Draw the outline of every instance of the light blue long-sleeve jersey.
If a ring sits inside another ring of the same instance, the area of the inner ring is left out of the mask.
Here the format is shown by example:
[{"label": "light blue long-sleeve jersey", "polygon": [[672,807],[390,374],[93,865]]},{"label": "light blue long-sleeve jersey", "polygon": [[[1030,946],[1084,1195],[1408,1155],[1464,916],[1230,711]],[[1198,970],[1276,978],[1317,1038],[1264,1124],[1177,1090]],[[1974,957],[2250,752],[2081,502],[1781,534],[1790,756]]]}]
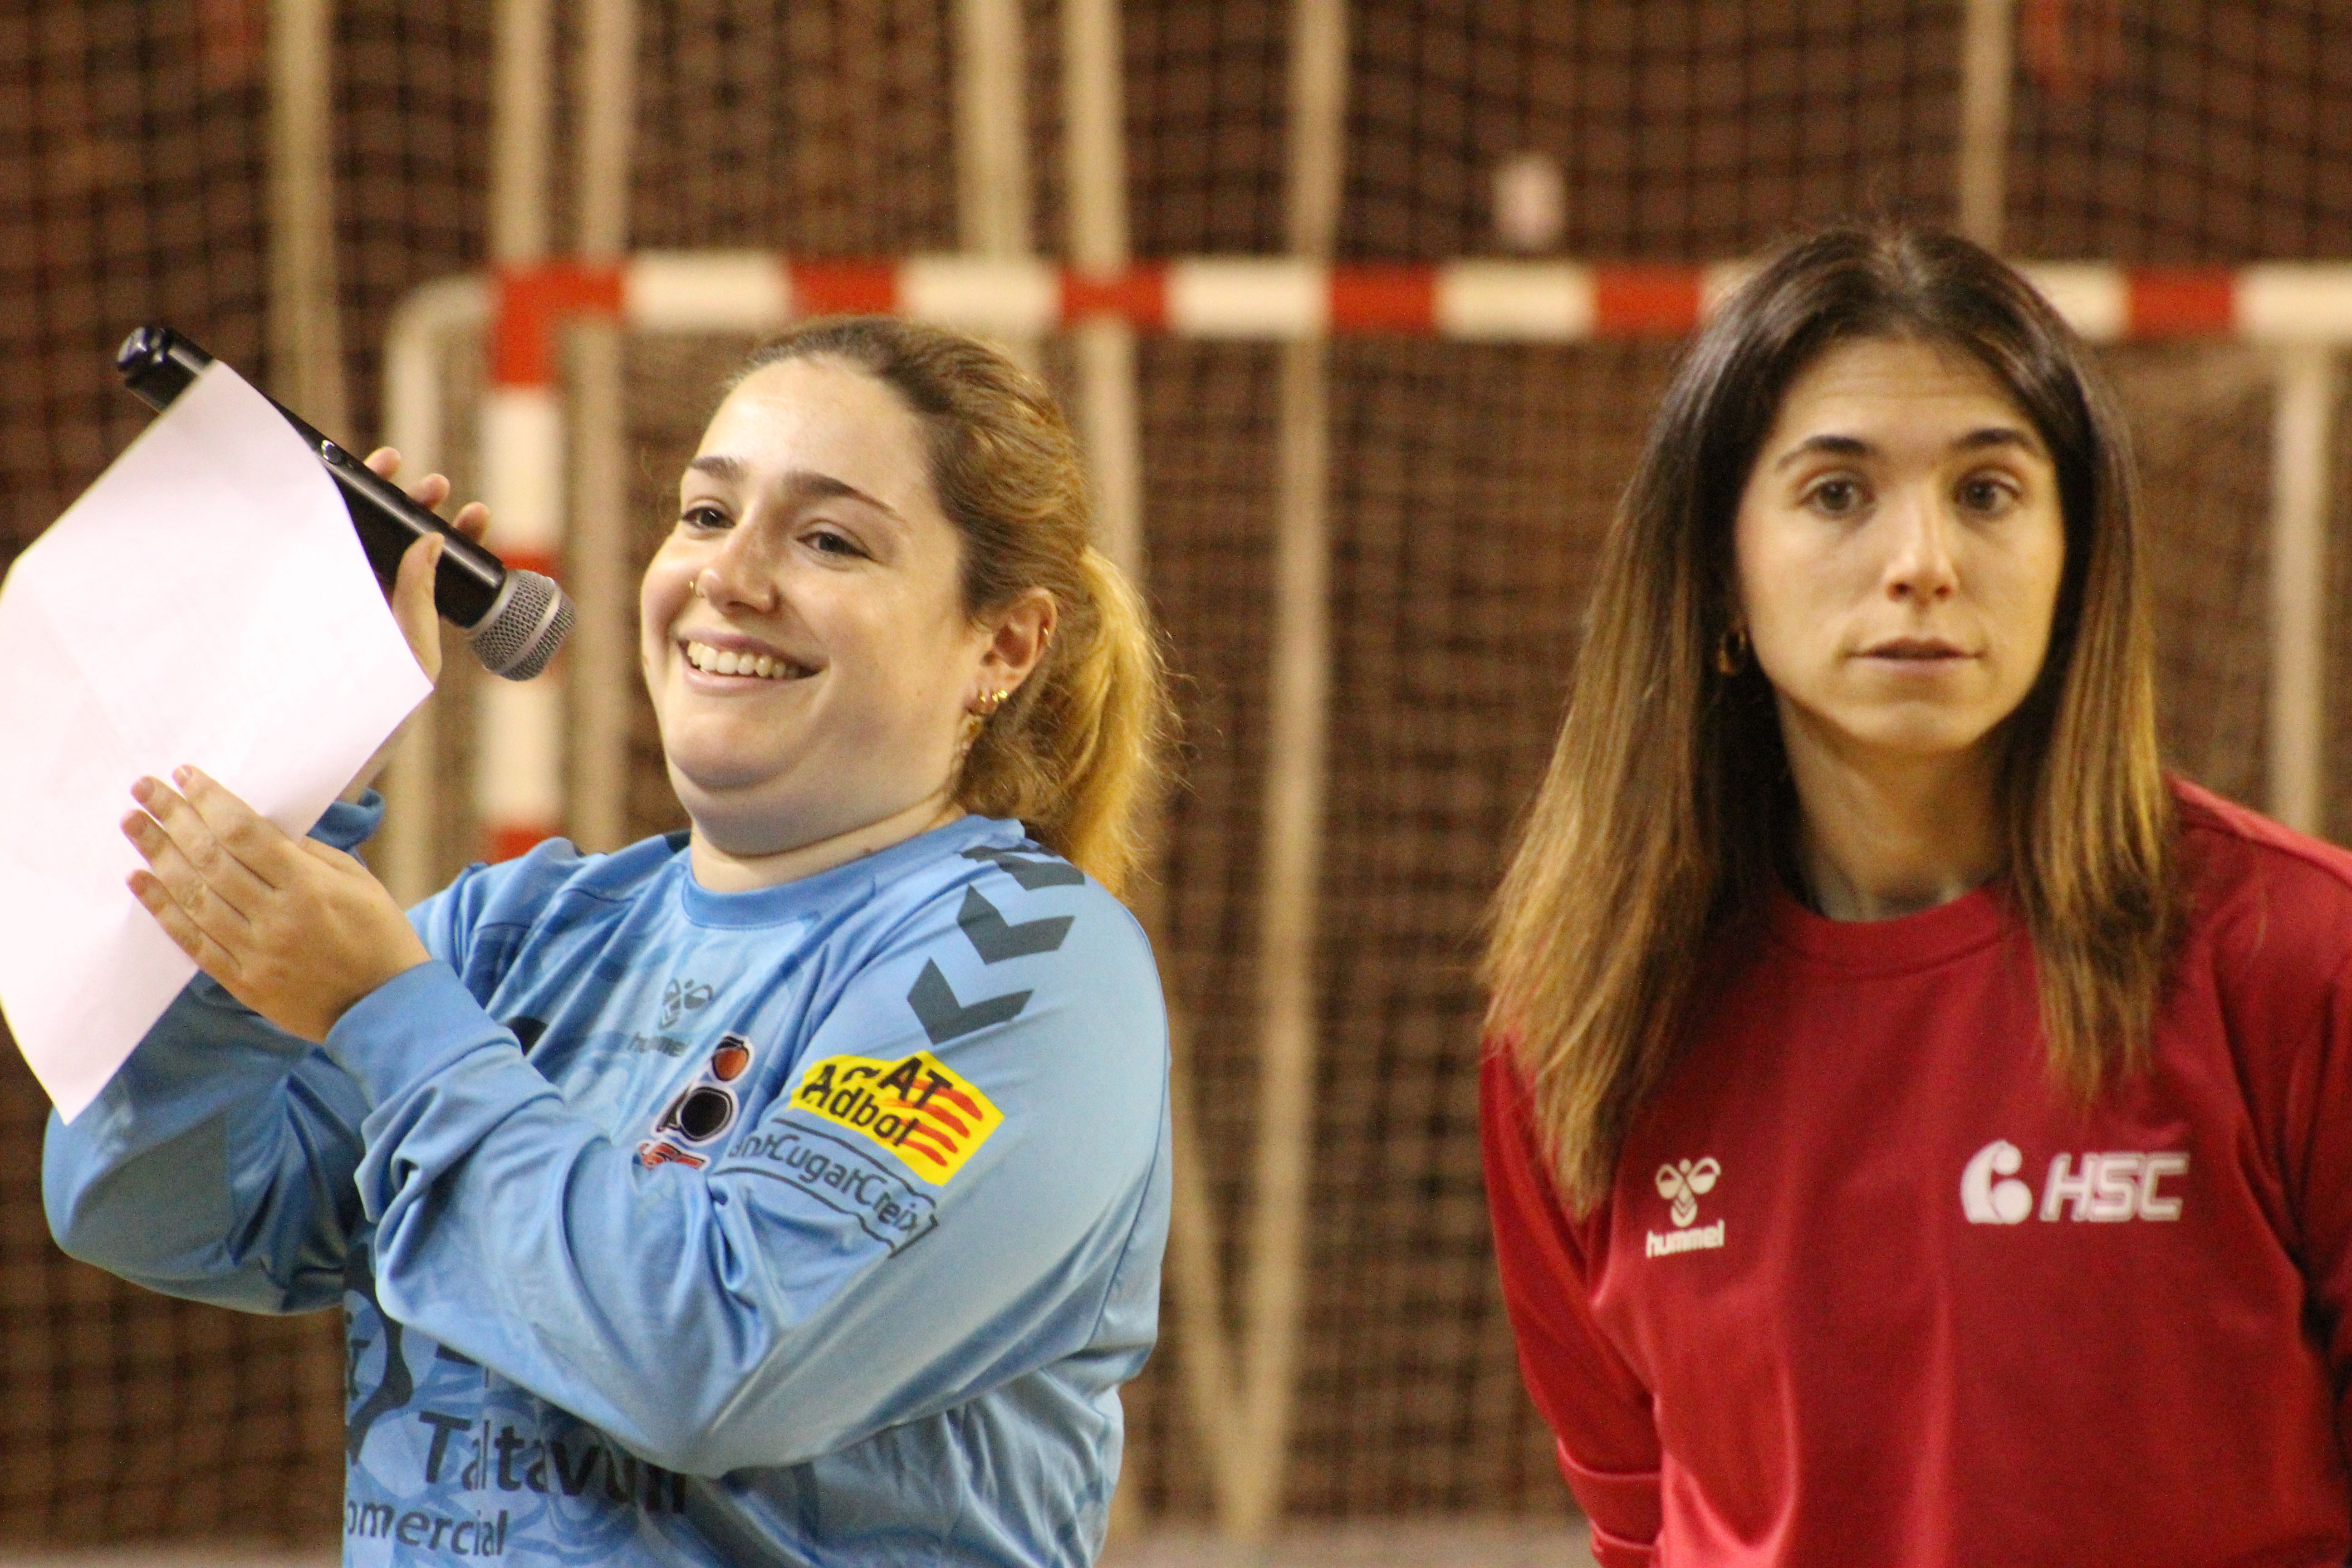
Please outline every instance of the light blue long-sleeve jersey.
[{"label": "light blue long-sleeve jersey", "polygon": [[[805,880],[745,894],[712,894],[693,881],[681,837],[587,858],[559,843],[466,876],[411,915],[433,957],[356,1004],[318,1049],[275,1030],[203,978],[191,984],[81,1118],[48,1125],[44,1182],[52,1230],[68,1251],[161,1291],[267,1312],[345,1306],[349,1328],[345,1563],[1086,1564],[1099,1550],[1122,1443],[1118,1390],[1151,1348],[1170,1192],[1165,1018],[1148,942],[1120,904],[1008,822],[970,817]],[[373,808],[333,807],[317,836],[350,847],[373,827]]]}]

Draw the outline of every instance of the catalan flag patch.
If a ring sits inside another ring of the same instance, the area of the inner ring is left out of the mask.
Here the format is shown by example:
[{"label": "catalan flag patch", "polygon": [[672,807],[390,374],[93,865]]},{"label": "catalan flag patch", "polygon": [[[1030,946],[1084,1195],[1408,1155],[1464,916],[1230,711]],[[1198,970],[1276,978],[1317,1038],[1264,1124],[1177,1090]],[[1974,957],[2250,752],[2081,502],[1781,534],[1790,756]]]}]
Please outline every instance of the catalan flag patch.
[{"label": "catalan flag patch", "polygon": [[985,1095],[927,1051],[919,1051],[894,1062],[839,1055],[818,1062],[807,1071],[791,1097],[793,1107],[867,1137],[900,1157],[918,1176],[932,1184],[944,1184],[989,1138],[1004,1119]]}]

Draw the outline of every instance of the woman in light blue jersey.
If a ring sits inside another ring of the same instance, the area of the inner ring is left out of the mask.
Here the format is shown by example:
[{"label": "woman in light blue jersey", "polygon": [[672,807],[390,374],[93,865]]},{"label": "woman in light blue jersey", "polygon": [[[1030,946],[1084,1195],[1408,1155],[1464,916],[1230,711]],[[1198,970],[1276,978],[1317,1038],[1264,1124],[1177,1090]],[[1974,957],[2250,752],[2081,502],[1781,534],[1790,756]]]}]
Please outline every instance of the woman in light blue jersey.
[{"label": "woman in light blue jersey", "polygon": [[[641,588],[642,664],[689,830],[595,857],[557,840],[459,881],[404,916],[352,855],[381,811],[357,789],[305,840],[288,839],[201,773],[142,781],[124,830],[149,862],[132,889],[203,970],[94,1105],[47,1136],[44,1181],[52,1228],[67,1250],[154,1289],[261,1312],[345,1306],[350,1331],[346,1563],[1086,1564],[1098,1552],[1121,1449],[1118,1389],[1151,1347],[1169,1192],[1165,1022],[1149,945],[1114,895],[1135,864],[1137,811],[1155,784],[1166,716],[1155,644],[1135,594],[1092,548],[1075,443],[1040,384],[989,348],[941,330],[863,317],[806,325],[762,351],[727,393],[681,482],[679,516]],[[394,605],[428,671],[437,668],[428,541],[404,565]]]}]

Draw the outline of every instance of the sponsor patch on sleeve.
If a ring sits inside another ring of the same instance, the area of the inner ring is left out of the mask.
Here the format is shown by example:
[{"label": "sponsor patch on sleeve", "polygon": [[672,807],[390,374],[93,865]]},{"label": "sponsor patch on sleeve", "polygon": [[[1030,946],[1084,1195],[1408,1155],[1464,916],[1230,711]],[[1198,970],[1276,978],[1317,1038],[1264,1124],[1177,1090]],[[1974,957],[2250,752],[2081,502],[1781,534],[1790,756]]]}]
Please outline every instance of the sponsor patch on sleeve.
[{"label": "sponsor patch on sleeve", "polygon": [[811,1129],[771,1126],[748,1133],[729,1153],[735,1169],[749,1169],[781,1179],[834,1211],[849,1216],[870,1237],[884,1243],[894,1255],[937,1226],[936,1201],[916,1190],[911,1183],[887,1169],[884,1162],[845,1140]]},{"label": "sponsor patch on sleeve", "polygon": [[813,1064],[791,1095],[793,1108],[865,1136],[898,1155],[918,1176],[934,1185],[945,1184],[990,1137],[1004,1118],[986,1096],[927,1051],[919,1051],[895,1062],[840,1055]]}]

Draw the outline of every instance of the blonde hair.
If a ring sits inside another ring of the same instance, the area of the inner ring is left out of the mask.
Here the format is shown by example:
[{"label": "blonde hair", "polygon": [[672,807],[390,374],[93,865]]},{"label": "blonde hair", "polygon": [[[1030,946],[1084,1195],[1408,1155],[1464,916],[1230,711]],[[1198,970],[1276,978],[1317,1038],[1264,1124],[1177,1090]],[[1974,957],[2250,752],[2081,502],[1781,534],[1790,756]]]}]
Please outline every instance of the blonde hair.
[{"label": "blonde hair", "polygon": [[2152,634],[2126,429],[2087,353],[2031,285],[1984,250],[1950,235],[1836,229],[1790,245],[1724,305],[1677,367],[1605,545],[1558,745],[1491,912],[1489,1025],[1530,1078],[1538,1121],[1564,1200],[1586,1210],[1606,1194],[1628,1124],[1659,1088],[1690,1026],[1709,952],[1757,912],[1790,866],[1797,814],[1770,686],[1750,659],[1727,676],[1715,661],[1736,607],[1731,531],[1738,499],[1789,384],[1829,346],[1859,339],[1908,337],[1953,347],[1985,365],[2048,445],[2058,472],[2067,552],[2049,650],[2034,687],[2003,724],[1999,805],[2007,839],[2009,900],[2033,948],[2051,1071],[2086,1100],[2114,1074],[2144,1066],[2175,920],[2171,801],[2158,766]]},{"label": "blonde hair", "polygon": [[736,379],[789,359],[830,357],[866,371],[894,389],[921,421],[928,437],[931,485],[945,514],[961,534],[962,607],[975,620],[1003,609],[1031,587],[1053,597],[1058,615],[1048,647],[1026,680],[981,726],[963,759],[954,796],[969,812],[1023,820],[1038,840],[1118,893],[1139,866],[1144,814],[1161,784],[1172,723],[1160,646],[1142,599],[1116,565],[1088,542],[1092,513],[1076,439],[1045,384],[990,346],[947,329],[884,315],[821,319],[799,326],[758,349]]}]

